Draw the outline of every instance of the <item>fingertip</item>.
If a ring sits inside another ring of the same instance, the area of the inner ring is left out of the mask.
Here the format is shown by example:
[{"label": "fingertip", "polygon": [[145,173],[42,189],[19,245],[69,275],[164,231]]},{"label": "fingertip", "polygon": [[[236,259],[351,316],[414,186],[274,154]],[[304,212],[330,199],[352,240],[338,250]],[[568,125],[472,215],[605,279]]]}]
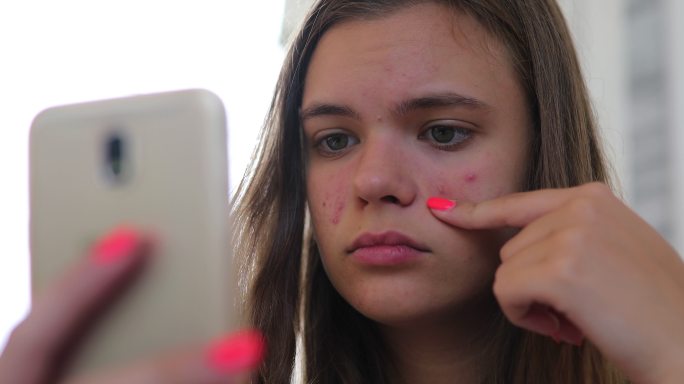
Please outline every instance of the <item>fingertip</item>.
[{"label": "fingertip", "polygon": [[457,201],[439,197],[431,197],[427,199],[427,207],[435,211],[447,211],[457,206]]},{"label": "fingertip", "polygon": [[246,329],[229,335],[219,339],[210,344],[206,350],[205,357],[206,362],[209,367],[216,372],[223,374],[236,374],[254,370],[263,361],[266,351],[266,342],[264,337],[258,330],[250,329]]},{"label": "fingertip", "polygon": [[548,307],[534,303],[528,310],[526,314],[518,321],[518,325],[529,330],[552,338],[556,341],[559,337],[559,332],[561,329],[561,321],[558,315]]},{"label": "fingertip", "polygon": [[144,236],[137,230],[129,226],[123,225],[115,228],[99,239],[90,250],[90,259],[99,265],[112,265],[141,253],[146,253],[152,246],[152,241]]},{"label": "fingertip", "polygon": [[564,342],[574,346],[579,347],[583,344],[584,336],[582,332],[563,315],[555,311],[553,308],[538,304],[533,304],[525,315],[519,322],[519,326],[529,330],[549,337],[557,343]]}]

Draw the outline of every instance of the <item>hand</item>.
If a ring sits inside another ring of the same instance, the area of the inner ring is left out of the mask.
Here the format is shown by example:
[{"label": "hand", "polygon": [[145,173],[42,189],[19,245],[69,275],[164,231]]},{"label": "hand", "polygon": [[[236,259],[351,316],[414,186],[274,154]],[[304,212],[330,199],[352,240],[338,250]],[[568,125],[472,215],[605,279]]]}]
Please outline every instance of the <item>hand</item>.
[{"label": "hand", "polygon": [[261,362],[264,351],[263,339],[255,331],[244,331],[217,341],[209,346],[174,352],[160,359],[137,363],[122,371],[89,377],[61,379],[60,372],[63,368],[64,353],[74,342],[75,336],[84,322],[91,318],[132,280],[133,275],[141,271],[150,251],[149,242],[131,230],[119,229],[103,239],[94,247],[90,256],[77,265],[45,292],[43,296],[34,302],[30,314],[13,332],[0,360],[0,383],[25,384],[39,384],[59,382],[90,384],[216,383],[235,382],[247,376],[248,372]]},{"label": "hand", "polygon": [[599,183],[592,183],[574,188],[536,191],[514,194],[476,204],[464,203],[451,208],[445,199],[430,199],[427,205],[440,208],[431,210],[435,216],[446,223],[467,230],[478,230],[511,227],[521,229],[500,249],[502,263],[495,275],[494,292],[505,315],[518,326],[574,344],[580,344],[584,334],[611,360],[633,380],[642,383],[680,383],[684,372],[684,264],[673,248],[652,228],[614,196],[607,186]]}]

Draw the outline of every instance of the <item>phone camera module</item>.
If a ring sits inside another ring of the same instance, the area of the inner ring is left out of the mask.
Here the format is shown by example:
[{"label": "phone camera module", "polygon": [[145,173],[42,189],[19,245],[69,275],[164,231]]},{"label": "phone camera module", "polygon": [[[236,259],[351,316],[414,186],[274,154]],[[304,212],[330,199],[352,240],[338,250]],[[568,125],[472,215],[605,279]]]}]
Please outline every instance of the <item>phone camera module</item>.
[{"label": "phone camera module", "polygon": [[117,184],[124,182],[128,172],[127,167],[128,162],[127,143],[122,134],[115,133],[108,136],[105,141],[104,150],[104,162],[105,172],[109,180],[114,183]]}]

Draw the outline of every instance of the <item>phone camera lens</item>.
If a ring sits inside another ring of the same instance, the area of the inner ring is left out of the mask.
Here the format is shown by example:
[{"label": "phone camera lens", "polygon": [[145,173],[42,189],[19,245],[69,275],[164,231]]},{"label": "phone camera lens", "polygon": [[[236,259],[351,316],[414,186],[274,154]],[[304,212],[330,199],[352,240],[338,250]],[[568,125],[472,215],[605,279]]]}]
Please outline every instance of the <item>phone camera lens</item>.
[{"label": "phone camera lens", "polygon": [[120,134],[112,134],[107,139],[105,143],[105,170],[111,180],[115,182],[122,182],[126,171],[125,167],[126,163],[126,142]]}]

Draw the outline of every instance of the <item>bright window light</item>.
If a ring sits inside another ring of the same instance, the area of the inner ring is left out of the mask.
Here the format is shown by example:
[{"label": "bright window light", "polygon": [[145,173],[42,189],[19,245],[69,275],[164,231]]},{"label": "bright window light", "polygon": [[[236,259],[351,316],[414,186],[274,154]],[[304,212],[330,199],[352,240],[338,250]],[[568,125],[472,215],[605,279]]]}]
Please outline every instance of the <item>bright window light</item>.
[{"label": "bright window light", "polygon": [[67,0],[63,1],[37,0],[5,1],[0,4],[0,152],[0,196],[0,227],[3,243],[0,261],[0,349],[4,346],[8,333],[29,309],[28,201],[28,133],[33,116],[47,107],[75,102],[187,88],[207,88],[223,98],[228,113],[231,186],[235,187],[247,164],[269,105],[284,52],[279,43],[284,0],[245,1],[229,0],[184,0],[180,1],[136,0],[102,1]]}]

